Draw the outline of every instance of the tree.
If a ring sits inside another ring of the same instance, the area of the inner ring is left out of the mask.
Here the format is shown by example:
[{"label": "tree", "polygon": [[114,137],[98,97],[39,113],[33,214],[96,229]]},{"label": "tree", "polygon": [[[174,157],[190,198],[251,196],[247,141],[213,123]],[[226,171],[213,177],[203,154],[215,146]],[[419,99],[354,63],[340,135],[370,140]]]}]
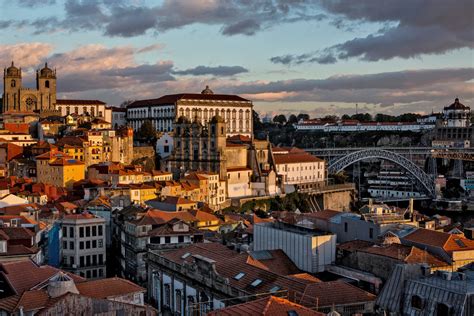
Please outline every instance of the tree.
[{"label": "tree", "polygon": [[309,120],[310,118],[311,117],[307,114],[301,113],[299,115],[298,113],[297,119],[298,121],[303,120]]},{"label": "tree", "polygon": [[289,116],[288,123],[289,124],[294,124],[298,123],[298,120],[296,115],[292,114]]},{"label": "tree", "polygon": [[121,108],[125,108],[129,105],[135,101],[133,100],[126,100],[122,102],[119,106]]},{"label": "tree", "polygon": [[146,120],[141,126],[136,134],[139,139],[145,140],[153,144],[156,140],[156,131],[152,124],[151,120]]},{"label": "tree", "polygon": [[254,110],[252,110],[253,118],[253,125],[254,131],[261,130],[263,126],[263,125],[259,116],[258,112],[257,112]]},{"label": "tree", "polygon": [[335,122],[339,120],[339,117],[336,115],[326,115],[322,120],[324,121]]},{"label": "tree", "polygon": [[351,118],[348,114],[344,114],[341,118],[343,120],[350,120]]},{"label": "tree", "polygon": [[285,124],[287,121],[286,116],[282,114],[278,115],[277,115],[273,118],[273,122],[276,123],[280,124],[281,125]]},{"label": "tree", "polygon": [[372,121],[372,116],[368,113],[358,113],[360,114],[355,114],[351,116],[351,119],[360,121],[361,122],[367,122]]},{"label": "tree", "polygon": [[378,113],[377,115],[376,113],[375,120],[377,122],[391,122],[396,121],[396,117],[390,115]]}]

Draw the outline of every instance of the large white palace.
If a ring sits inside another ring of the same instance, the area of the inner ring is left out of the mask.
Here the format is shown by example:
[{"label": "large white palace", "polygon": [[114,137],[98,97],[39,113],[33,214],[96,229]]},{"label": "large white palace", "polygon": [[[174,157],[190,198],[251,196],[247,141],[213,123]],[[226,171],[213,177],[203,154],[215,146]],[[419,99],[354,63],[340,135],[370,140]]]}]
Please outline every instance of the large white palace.
[{"label": "large white palace", "polygon": [[196,121],[205,126],[214,116],[218,115],[224,119],[226,123],[228,136],[238,135],[238,134],[252,137],[253,133],[252,118],[252,112],[253,106],[252,102],[239,96],[235,95],[214,94],[207,86],[200,94],[185,93],[181,94],[167,95],[161,97],[157,99],[141,100],[134,102],[127,107],[127,119],[132,128],[137,131],[146,120],[150,120],[155,127],[157,131],[168,132],[173,130],[174,123],[180,117],[184,117],[192,122]]}]

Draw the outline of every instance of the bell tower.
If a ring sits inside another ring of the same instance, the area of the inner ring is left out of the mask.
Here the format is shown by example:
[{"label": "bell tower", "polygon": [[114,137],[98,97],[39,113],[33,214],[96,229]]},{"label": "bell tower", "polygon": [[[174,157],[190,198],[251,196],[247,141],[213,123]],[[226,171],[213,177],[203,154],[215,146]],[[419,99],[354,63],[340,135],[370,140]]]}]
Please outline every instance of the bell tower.
[{"label": "bell tower", "polygon": [[39,93],[38,98],[37,110],[54,110],[56,102],[56,71],[49,68],[46,62],[44,68],[36,72],[37,89]]},{"label": "bell tower", "polygon": [[8,111],[18,111],[20,107],[20,91],[22,86],[22,82],[21,67],[20,69],[14,66],[14,62],[12,60],[11,66],[4,69],[4,88],[2,106],[1,113]]}]

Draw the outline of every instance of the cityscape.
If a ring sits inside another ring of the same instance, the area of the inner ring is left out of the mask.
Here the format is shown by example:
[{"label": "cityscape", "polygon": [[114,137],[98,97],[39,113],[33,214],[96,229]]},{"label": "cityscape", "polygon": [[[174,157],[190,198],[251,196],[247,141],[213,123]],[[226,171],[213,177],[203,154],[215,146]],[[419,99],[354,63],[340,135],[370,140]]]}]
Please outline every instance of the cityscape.
[{"label": "cityscape", "polygon": [[474,72],[474,2],[467,0],[437,1],[264,0],[260,1],[230,0],[0,0],[0,65],[3,69],[0,105],[0,315],[131,315],[218,316],[222,315],[313,316],[399,315],[474,316]]}]

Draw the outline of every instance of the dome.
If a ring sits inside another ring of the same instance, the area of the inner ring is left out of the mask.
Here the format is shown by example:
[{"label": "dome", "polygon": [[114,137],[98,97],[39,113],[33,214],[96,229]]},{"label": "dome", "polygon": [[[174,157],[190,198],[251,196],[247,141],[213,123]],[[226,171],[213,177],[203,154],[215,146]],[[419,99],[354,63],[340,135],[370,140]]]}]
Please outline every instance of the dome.
[{"label": "dome", "polygon": [[455,99],[454,103],[445,108],[445,110],[467,110],[470,108],[460,103],[459,98],[455,98]]},{"label": "dome", "polygon": [[11,66],[6,69],[6,75],[9,76],[20,76],[20,71],[16,66],[15,68],[14,63],[12,60]]},{"label": "dome", "polygon": [[205,86],[207,87],[203,90],[202,90],[201,94],[214,94],[214,92],[210,89],[208,85]]},{"label": "dome", "polygon": [[47,63],[45,63],[45,67],[40,70],[40,76],[43,77],[54,77],[54,73],[53,70],[48,67]]},{"label": "dome", "polygon": [[67,293],[79,294],[79,291],[78,291],[74,281],[71,277],[66,274],[62,272],[60,272],[50,279],[48,283],[47,290],[49,296],[53,298],[58,297]]}]

